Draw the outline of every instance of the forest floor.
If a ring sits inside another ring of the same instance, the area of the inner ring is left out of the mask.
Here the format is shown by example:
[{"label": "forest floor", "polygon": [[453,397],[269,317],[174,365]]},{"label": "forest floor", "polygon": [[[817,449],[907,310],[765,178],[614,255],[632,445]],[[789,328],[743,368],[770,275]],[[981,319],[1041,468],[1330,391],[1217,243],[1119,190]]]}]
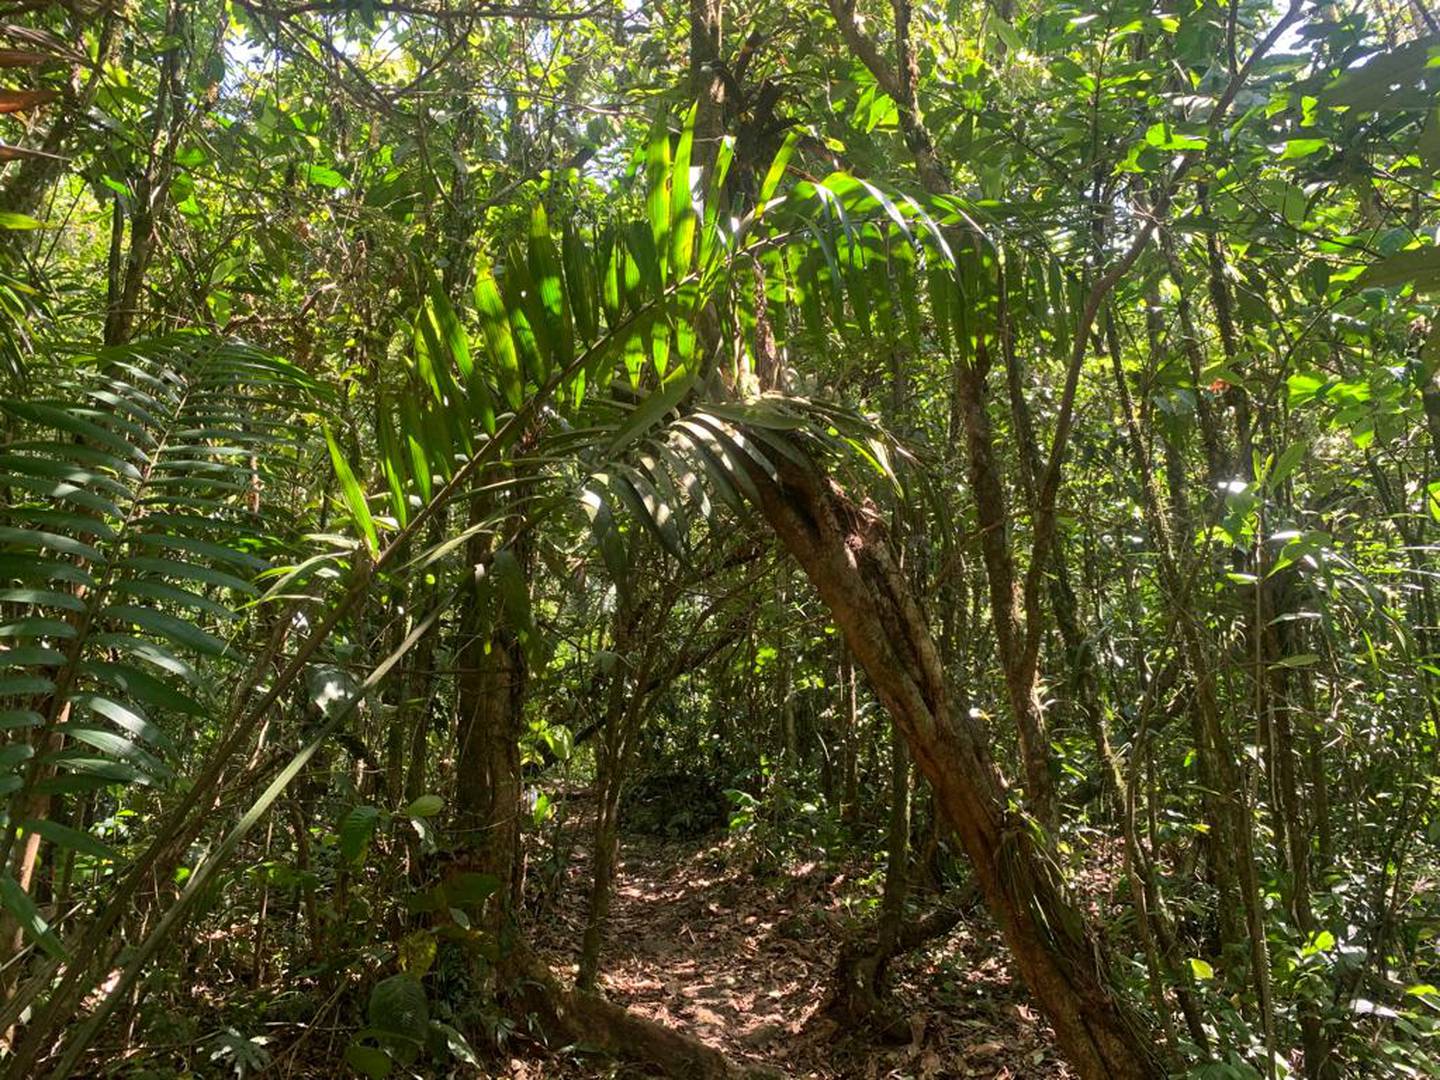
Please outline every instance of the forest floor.
[{"label": "forest floor", "polygon": [[[862,880],[872,869],[802,862],[760,877],[743,869],[747,861],[726,836],[675,842],[629,833],[622,836],[620,867],[602,978],[604,995],[639,1014],[697,1037],[735,1059],[771,1067],[795,1078],[888,1080],[969,1077],[1062,1080],[1073,1075],[1056,1056],[1049,1027],[1010,974],[998,930],[980,908],[950,935],[893,964],[891,981],[900,1014],[909,1020],[910,1040],[901,1044],[878,1042],[870,1031],[843,1030],[823,1009],[840,943],[863,916],[856,897],[873,897],[879,886]],[[560,887],[531,925],[535,943],[560,974],[573,971],[584,924],[590,872],[587,828],[570,822],[576,844]],[[647,1073],[573,1056],[543,1060],[519,1055],[510,1065],[513,1080],[555,1077],[642,1076]]]}]

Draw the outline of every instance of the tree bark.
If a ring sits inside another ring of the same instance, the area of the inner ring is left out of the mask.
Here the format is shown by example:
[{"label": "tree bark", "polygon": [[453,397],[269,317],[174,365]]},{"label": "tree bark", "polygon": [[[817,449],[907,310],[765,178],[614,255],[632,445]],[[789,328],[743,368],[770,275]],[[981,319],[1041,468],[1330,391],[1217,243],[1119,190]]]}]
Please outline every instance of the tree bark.
[{"label": "tree bark", "polygon": [[841,690],[842,700],[839,707],[842,715],[843,736],[842,767],[842,820],[848,826],[854,827],[859,821],[859,716],[856,678],[853,663],[847,647],[841,644]]},{"label": "tree bark", "polygon": [[614,650],[618,659],[610,678],[600,740],[596,747],[596,817],[593,830],[593,870],[586,925],[584,929],[576,985],[579,990],[592,993],[596,988],[611,906],[615,871],[618,861],[618,822],[620,801],[642,712],[643,684],[649,672],[650,654],[655,647],[652,635],[645,634],[643,670],[633,682],[626,677],[626,655],[632,653],[638,619],[632,612],[617,611]]},{"label": "tree bark", "polygon": [[525,664],[515,637],[503,627],[492,633],[474,630],[468,619],[463,629],[471,638],[460,654],[462,671],[459,679],[460,721],[456,803],[458,814],[457,823],[468,853],[468,870],[494,875],[503,885],[497,896],[503,903],[508,900],[519,854],[519,816],[521,797],[519,743],[526,676]]},{"label": "tree bark", "polygon": [[725,127],[724,109],[726,102],[726,90],[721,63],[723,8],[722,0],[690,0],[690,59],[691,95],[698,103],[693,132],[694,145],[692,162],[699,169],[702,185],[708,185]]},{"label": "tree bark", "polygon": [[[140,296],[155,247],[161,215],[168,203],[182,128],[186,118],[184,76],[180,66],[184,33],[185,6],[173,0],[168,7],[164,35],[172,43],[164,55],[153,113],[154,117],[146,164],[141,174],[133,179],[133,209],[130,214],[130,246],[121,271],[112,264],[116,253],[113,247],[110,285],[104,329],[104,343],[111,347],[129,342],[139,310]],[[113,207],[117,218],[114,241],[118,242],[119,219],[122,203],[117,199]]]},{"label": "tree bark", "polygon": [[1011,537],[1010,521],[986,403],[989,360],[983,349],[972,364],[957,363],[955,392],[968,452],[968,477],[975,503],[998,656],[1004,676],[1025,773],[1027,798],[1039,821],[1052,830],[1059,815],[1050,768],[1049,738],[1034,664],[1027,661]]},{"label": "tree bark", "polygon": [[[529,674],[521,644],[501,613],[493,612],[476,591],[468,598],[460,620],[459,672],[457,682],[457,749],[456,828],[466,853],[460,870],[492,875],[500,886],[487,904],[484,927],[497,934],[507,928],[507,914],[519,893],[520,815],[523,788],[519,743],[524,724],[523,709]],[[467,543],[467,560],[477,567],[488,554],[489,537],[481,533]],[[486,514],[485,496],[475,496],[471,508],[471,523],[477,523]]]}]

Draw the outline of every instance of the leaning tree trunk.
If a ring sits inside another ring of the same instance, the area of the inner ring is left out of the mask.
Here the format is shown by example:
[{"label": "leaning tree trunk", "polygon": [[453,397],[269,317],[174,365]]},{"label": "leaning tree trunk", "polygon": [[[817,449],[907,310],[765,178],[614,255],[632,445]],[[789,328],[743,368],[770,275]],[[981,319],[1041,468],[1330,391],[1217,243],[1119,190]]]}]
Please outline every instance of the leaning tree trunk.
[{"label": "leaning tree trunk", "polygon": [[1152,1033],[1110,983],[1100,942],[1078,909],[1065,898],[1053,861],[1036,838],[1034,825],[1009,807],[1005,781],[988,752],[985,733],[967,714],[953,708],[942,665],[921,608],[894,558],[878,514],[857,505],[797,452],[794,458],[776,455],[774,476],[747,460],[761,513],[803,569],[830,610],[854,656],[909,745],[913,759],[933,787],[941,812],[964,846],[988,906],[1002,928],[1019,973],[1052,1024],[1063,1053],[1085,1080],[1125,1080],[1163,1076]]}]

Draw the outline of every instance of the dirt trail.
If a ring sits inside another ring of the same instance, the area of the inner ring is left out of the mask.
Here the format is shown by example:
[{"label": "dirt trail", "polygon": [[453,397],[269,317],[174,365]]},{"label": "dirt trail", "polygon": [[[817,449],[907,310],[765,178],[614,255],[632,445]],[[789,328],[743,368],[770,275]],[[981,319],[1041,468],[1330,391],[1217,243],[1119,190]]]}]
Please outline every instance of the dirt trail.
[{"label": "dirt trail", "polygon": [[[601,982],[605,994],[616,1003],[693,1035],[735,1057],[774,1066],[797,1078],[1064,1078],[1071,1075],[1054,1054],[1048,1029],[1007,971],[997,932],[982,912],[928,949],[895,965],[892,981],[902,1013],[911,1023],[911,1041],[901,1046],[876,1044],[867,1032],[843,1031],[821,1011],[839,942],[863,915],[852,900],[874,889],[858,889],[854,875],[806,863],[760,880],[730,867],[734,854],[723,841],[680,843],[627,835],[623,840],[617,892]],[[588,853],[577,848],[559,898],[534,921],[536,942],[559,971],[570,970],[577,958],[590,876]],[[574,1063],[564,1069],[565,1076],[645,1075],[637,1072],[590,1071]]]}]

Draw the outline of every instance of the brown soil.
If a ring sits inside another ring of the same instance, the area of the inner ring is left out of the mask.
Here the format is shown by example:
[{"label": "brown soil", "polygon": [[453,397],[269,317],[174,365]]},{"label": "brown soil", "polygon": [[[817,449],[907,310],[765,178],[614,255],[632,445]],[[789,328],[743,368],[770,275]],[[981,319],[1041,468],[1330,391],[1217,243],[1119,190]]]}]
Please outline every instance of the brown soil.
[{"label": "brown soil", "polygon": [[[601,984],[609,1000],[698,1038],[735,1058],[806,1078],[1065,1078],[1073,1075],[1055,1055],[1048,1027],[1010,976],[997,930],[979,910],[953,933],[895,964],[891,981],[900,1013],[909,1019],[911,1040],[900,1046],[878,1042],[870,1031],[841,1030],[822,1010],[839,943],[867,917],[860,900],[875,896],[877,885],[859,883],[870,868],[829,869],[808,862],[760,879],[739,869],[749,860],[727,840],[683,844],[627,835],[622,842],[621,863]],[[558,896],[531,924],[536,946],[559,974],[573,972],[584,920],[589,873],[587,853],[577,849]],[[641,1076],[645,1073],[572,1053],[510,1063],[513,1077]]]}]

